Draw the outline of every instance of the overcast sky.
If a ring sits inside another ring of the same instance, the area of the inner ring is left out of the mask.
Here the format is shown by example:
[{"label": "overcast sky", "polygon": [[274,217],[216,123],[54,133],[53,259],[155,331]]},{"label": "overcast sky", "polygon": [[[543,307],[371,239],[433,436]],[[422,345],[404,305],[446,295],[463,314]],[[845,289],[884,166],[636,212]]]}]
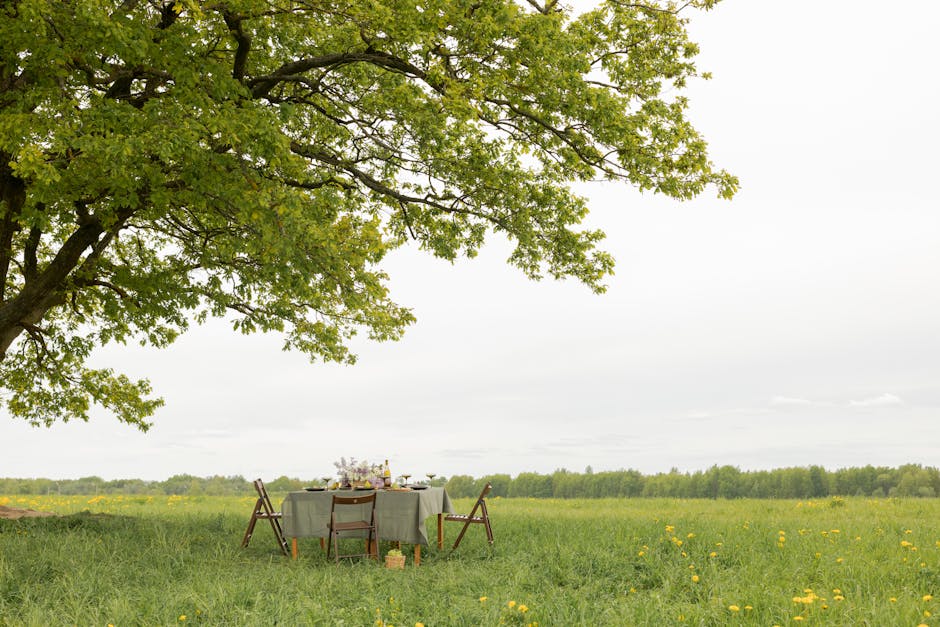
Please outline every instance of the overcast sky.
[{"label": "overcast sky", "polygon": [[278,336],[235,336],[222,322],[196,328],[165,352],[116,346],[100,352],[99,362],[149,380],[166,401],[146,435],[108,418],[38,429],[0,418],[0,476],[71,478],[90,475],[163,479],[173,474],[316,477],[333,472],[332,462],[341,456],[390,461],[393,472],[481,475],[502,472],[635,468],[646,473],[729,464],[750,470],[817,463],[827,467],[940,463],[940,215],[937,198],[940,136],[935,32],[940,6],[935,0],[913,0],[896,9],[868,0],[725,0],[714,12],[693,14],[690,29],[702,48],[698,66],[715,76],[691,87],[692,117],[709,141],[714,162],[740,176],[743,188],[731,203],[708,196],[686,203],[636,193],[623,185],[599,184],[579,188],[591,201],[590,225],[604,229],[618,268],[602,297],[573,282],[531,282],[503,262],[510,248],[495,239],[477,259],[452,265],[408,249],[393,254],[386,265],[396,301],[412,307],[419,321],[399,343],[355,345],[361,360],[354,368],[310,363],[300,355],[281,352]]}]

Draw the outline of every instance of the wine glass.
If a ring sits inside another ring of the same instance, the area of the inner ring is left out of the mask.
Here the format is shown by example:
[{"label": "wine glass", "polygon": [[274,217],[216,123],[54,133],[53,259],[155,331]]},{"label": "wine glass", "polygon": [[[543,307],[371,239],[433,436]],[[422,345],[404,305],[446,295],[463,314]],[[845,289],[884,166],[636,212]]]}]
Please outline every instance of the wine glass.
[{"label": "wine glass", "polygon": [[408,480],[411,476],[410,474],[402,474],[401,476],[403,480],[403,485],[406,486],[407,486]]},{"label": "wine glass", "polygon": [[430,473],[426,473],[426,475],[428,478],[428,484],[430,487],[431,482],[436,475],[436,473],[432,473],[428,472]]},{"label": "wine glass", "polygon": [[324,489],[329,489],[329,484],[331,477],[329,476],[323,476],[325,477],[321,477],[323,481],[324,487]]}]

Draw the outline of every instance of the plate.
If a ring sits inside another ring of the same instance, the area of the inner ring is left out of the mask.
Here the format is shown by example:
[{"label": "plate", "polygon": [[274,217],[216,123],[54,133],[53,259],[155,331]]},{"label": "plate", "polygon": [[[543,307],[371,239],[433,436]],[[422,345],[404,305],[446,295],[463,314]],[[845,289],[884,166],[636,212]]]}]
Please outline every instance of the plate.
[{"label": "plate", "polygon": [[314,491],[323,491],[326,489],[322,487],[305,487],[304,490],[313,492]]},{"label": "plate", "polygon": [[355,487],[354,490],[357,491],[369,491],[374,490],[374,488],[366,487]]},{"label": "plate", "polygon": [[422,485],[410,485],[412,486],[407,486],[409,487],[413,490],[424,490],[428,488],[430,486]]}]

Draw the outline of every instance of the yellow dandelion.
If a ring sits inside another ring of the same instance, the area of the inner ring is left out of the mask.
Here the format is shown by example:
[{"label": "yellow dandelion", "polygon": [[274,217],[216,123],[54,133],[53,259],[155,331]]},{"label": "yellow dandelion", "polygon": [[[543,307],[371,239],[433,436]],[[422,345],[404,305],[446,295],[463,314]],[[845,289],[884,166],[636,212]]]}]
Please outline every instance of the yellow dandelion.
[{"label": "yellow dandelion", "polygon": [[712,551],[712,552],[709,553],[709,557],[713,558],[716,557],[717,557],[717,552]]},{"label": "yellow dandelion", "polygon": [[486,596],[481,596],[480,598],[479,596],[479,601],[482,603],[487,601],[488,597]]},{"label": "yellow dandelion", "polygon": [[732,612],[739,612],[740,610],[739,606],[735,605],[731,605],[727,608]]},{"label": "yellow dandelion", "polygon": [[896,597],[891,597],[890,599],[889,597],[889,602],[894,603],[898,602]]},{"label": "yellow dandelion", "polygon": [[747,611],[749,611],[753,609],[753,607],[749,605],[747,605],[743,608]]},{"label": "yellow dandelion", "polygon": [[795,616],[794,615],[793,620],[798,622],[804,620],[802,616]]},{"label": "yellow dandelion", "polygon": [[695,537],[695,534],[690,532],[690,533],[687,534],[687,538],[690,539]]},{"label": "yellow dandelion", "polygon": [[841,557],[840,557],[836,559],[836,563],[841,563],[845,560]]},{"label": "yellow dandelion", "polygon": [[930,611],[926,610],[925,609],[923,613],[924,617],[929,617],[932,615]]},{"label": "yellow dandelion", "polygon": [[933,599],[932,595],[928,594],[922,597],[922,600],[926,602],[929,601],[930,601]]},{"label": "yellow dandelion", "polygon": [[833,597],[833,599],[836,601],[843,601],[845,597],[842,595],[838,594]]},{"label": "yellow dandelion", "polygon": [[637,555],[640,557],[644,556],[645,555],[645,551],[640,550]]},{"label": "yellow dandelion", "polygon": [[530,609],[524,604],[520,604],[517,608],[519,612],[524,613],[528,611]]},{"label": "yellow dandelion", "polygon": [[182,622],[187,620],[187,616],[185,614],[178,616],[178,621]]},{"label": "yellow dandelion", "polygon": [[843,593],[842,592],[840,589],[836,588],[832,590],[833,594],[839,595]]},{"label": "yellow dandelion", "polygon": [[513,608],[516,606],[516,602],[514,600],[510,600],[507,604],[509,608]]},{"label": "yellow dandelion", "polygon": [[700,577],[697,575],[692,575],[691,580],[693,581],[691,582],[697,583],[700,581]]},{"label": "yellow dandelion", "polygon": [[415,625],[415,627],[425,627],[425,625],[424,624],[420,622],[416,622]]}]

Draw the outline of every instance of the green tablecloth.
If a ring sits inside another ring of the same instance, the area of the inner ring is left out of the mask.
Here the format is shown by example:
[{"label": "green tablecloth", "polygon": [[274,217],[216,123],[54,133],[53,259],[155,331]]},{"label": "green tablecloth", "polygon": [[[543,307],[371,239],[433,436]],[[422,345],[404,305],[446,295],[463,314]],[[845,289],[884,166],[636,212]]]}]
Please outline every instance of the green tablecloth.
[{"label": "green tablecloth", "polygon": [[[429,545],[425,521],[431,515],[454,512],[449,497],[443,488],[427,488],[429,489],[404,492],[378,490],[376,502],[376,522],[380,539],[398,541],[410,544]],[[282,524],[285,537],[329,537],[328,527],[333,493],[344,496],[367,495],[367,491],[300,491],[289,493],[282,504]],[[356,506],[347,506],[340,509],[343,513],[339,521],[368,519],[368,508],[364,506],[365,513],[356,513]]]}]

